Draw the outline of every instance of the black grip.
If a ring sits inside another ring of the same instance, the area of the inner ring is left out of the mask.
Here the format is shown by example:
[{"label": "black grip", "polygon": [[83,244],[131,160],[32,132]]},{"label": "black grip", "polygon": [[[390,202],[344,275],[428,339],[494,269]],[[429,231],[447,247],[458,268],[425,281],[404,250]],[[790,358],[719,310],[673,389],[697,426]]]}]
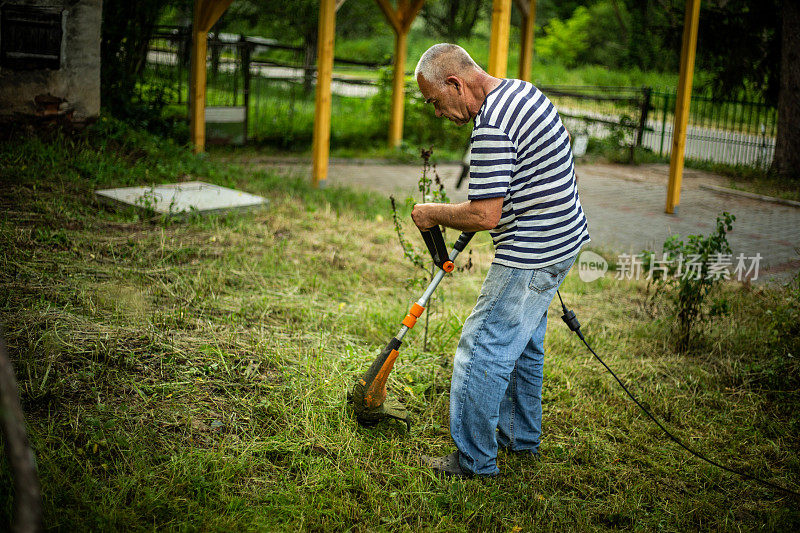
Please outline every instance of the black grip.
[{"label": "black grip", "polygon": [[420,230],[424,241],[430,253],[434,263],[437,267],[442,268],[445,262],[449,260],[449,255],[447,249],[440,227],[437,225],[425,230]]},{"label": "black grip", "polygon": [[453,248],[460,253],[462,252],[475,234],[475,232],[462,232],[458,239],[455,243]]}]

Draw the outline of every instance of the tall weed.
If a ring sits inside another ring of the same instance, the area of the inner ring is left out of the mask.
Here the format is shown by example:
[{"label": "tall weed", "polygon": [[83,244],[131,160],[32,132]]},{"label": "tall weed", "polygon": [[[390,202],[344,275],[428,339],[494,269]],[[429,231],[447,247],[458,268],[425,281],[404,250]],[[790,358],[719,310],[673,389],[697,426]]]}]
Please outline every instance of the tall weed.
[{"label": "tall weed", "polygon": [[667,290],[674,306],[674,313],[677,319],[677,348],[679,352],[686,353],[690,346],[693,332],[697,326],[716,314],[725,313],[724,301],[710,306],[706,305],[706,298],[719,283],[727,277],[727,272],[716,267],[723,261],[730,258],[731,249],[726,236],[731,229],[735,216],[724,211],[716,220],[716,231],[708,236],[690,234],[685,242],[676,235],[664,242],[662,259],[658,260],[653,252],[645,252],[645,266],[656,283]]}]

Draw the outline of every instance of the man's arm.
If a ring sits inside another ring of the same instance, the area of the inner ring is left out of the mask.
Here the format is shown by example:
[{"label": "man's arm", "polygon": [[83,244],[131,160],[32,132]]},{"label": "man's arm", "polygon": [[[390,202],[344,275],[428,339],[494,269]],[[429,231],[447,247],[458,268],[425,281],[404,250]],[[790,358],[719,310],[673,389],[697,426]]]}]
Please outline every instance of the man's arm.
[{"label": "man's arm", "polygon": [[475,200],[471,200],[463,203],[455,204],[430,203],[416,204],[413,209],[411,215],[414,222],[421,229],[427,229],[436,225],[441,225],[463,231],[476,231],[487,230],[495,228],[499,222],[502,213],[503,197]]}]

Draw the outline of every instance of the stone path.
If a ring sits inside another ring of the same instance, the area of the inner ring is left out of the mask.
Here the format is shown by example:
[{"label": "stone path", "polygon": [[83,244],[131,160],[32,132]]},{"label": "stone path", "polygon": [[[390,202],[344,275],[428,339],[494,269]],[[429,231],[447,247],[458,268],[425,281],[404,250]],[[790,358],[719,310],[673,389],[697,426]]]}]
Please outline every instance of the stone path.
[{"label": "stone path", "polygon": [[[736,266],[736,255],[743,253],[748,259],[760,253],[759,280],[788,281],[800,268],[800,208],[745,198],[730,197],[699,188],[700,184],[727,185],[727,179],[713,174],[687,169],[684,175],[680,204],[675,215],[664,214],[668,165],[643,165],[637,167],[601,164],[577,165],[581,201],[587,216],[593,247],[612,253],[637,253],[645,249],[660,252],[663,241],[672,235],[707,234],[714,230],[716,216],[726,210],[737,217],[729,237],[734,256],[731,271]],[[372,190],[399,198],[419,194],[415,187],[421,171],[421,165],[384,164],[377,161],[360,162],[332,160],[329,170],[328,186],[348,186]],[[252,159],[251,164],[305,177],[310,175],[310,165],[306,160]],[[437,169],[453,202],[464,201],[466,197],[466,182],[461,189],[454,189],[460,170],[460,165],[446,164]]]}]

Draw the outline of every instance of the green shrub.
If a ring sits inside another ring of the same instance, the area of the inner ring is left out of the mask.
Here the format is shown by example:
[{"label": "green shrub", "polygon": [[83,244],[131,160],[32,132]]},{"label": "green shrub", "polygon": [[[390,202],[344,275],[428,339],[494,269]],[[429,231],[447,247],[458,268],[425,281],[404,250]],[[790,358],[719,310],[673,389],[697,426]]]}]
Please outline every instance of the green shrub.
[{"label": "green shrub", "polygon": [[544,29],[545,36],[536,41],[537,54],[542,60],[559,62],[569,67],[577,66],[577,59],[589,48],[589,34],[593,21],[589,10],[583,6],[579,6],[574,12],[572,17],[565,21],[555,18],[550,21]]},{"label": "green shrub", "polygon": [[777,351],[780,356],[795,358],[800,357],[800,271],[788,286],[784,297],[770,314],[772,319],[770,325],[776,336],[776,345]]},{"label": "green shrub", "polygon": [[[693,331],[699,323],[717,314],[725,314],[728,305],[722,300],[711,305],[706,305],[706,297],[727,276],[727,272],[713,268],[719,259],[732,253],[725,234],[731,230],[735,216],[724,211],[716,220],[716,231],[709,236],[688,235],[686,243],[675,234],[664,242],[662,259],[659,264],[654,252],[645,252],[644,268],[658,284],[667,289],[674,305],[674,313],[677,319],[677,348],[682,354],[689,350]],[[684,257],[689,259],[688,265],[683,263]]]}]

